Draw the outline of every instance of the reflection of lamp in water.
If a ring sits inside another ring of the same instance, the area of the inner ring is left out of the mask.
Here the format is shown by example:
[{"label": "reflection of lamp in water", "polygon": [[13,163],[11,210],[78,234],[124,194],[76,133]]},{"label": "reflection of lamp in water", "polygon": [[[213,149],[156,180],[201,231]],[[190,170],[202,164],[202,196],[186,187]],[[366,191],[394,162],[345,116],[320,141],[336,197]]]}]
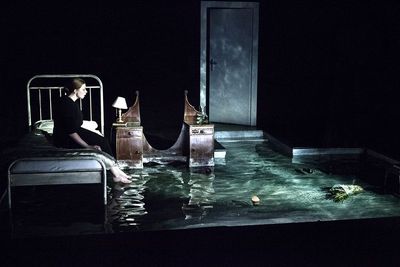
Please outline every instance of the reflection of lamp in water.
[{"label": "reflection of lamp in water", "polygon": [[122,115],[121,109],[128,109],[126,101],[124,97],[117,97],[117,98],[112,105],[114,108],[118,109],[118,117],[117,122],[119,123],[123,123],[122,116]]}]

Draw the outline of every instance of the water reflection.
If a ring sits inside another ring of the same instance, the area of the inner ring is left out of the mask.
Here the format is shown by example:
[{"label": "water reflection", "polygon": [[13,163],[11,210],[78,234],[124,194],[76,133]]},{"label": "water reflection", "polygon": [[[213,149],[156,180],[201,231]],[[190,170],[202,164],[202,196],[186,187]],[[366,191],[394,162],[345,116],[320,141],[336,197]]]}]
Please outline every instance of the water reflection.
[{"label": "water reflection", "polygon": [[[215,177],[213,167],[197,168],[188,168],[184,165],[148,165],[145,169],[139,170],[131,170],[130,173],[134,179],[132,183],[127,185],[114,184],[109,193],[108,215],[110,232],[145,230],[150,230],[154,227],[158,228],[162,228],[169,224],[181,224],[194,219],[200,220],[204,218],[213,207],[215,199],[215,192],[213,184]],[[163,225],[157,224],[161,221]]]},{"label": "water reflection", "polygon": [[145,184],[146,182],[146,175],[140,174],[132,174],[132,183],[128,185],[121,185],[117,183],[114,184],[109,195],[110,197],[108,207],[108,215],[109,221],[112,225],[112,231],[116,231],[120,227],[133,227],[133,229],[137,228],[141,223],[141,218],[147,213],[143,199],[144,198],[143,193],[146,188]]},{"label": "water reflection", "polygon": [[[329,174],[303,164],[293,163],[291,159],[273,151],[266,142],[228,142],[223,144],[229,152],[225,155],[226,164],[222,165],[217,164],[211,168],[188,168],[186,164],[147,164],[142,170],[132,170],[131,174],[136,178],[131,185],[115,185],[109,195],[109,217],[114,231],[133,231],[173,229],[183,229],[221,225],[243,225],[263,223],[300,222],[312,220],[323,220],[376,217],[399,213],[398,200],[391,199],[387,205],[382,196],[365,192],[344,203],[339,204],[325,198],[324,188],[337,184],[352,183],[354,176]],[[251,199],[255,194],[261,200],[259,205],[253,206]],[[388,204],[391,208],[386,210]]]},{"label": "water reflection", "polygon": [[185,220],[191,219],[195,218],[200,219],[204,218],[207,214],[209,209],[213,208],[213,203],[215,195],[215,191],[213,185],[215,177],[213,168],[208,167],[206,168],[192,168],[189,173],[189,179],[187,183],[188,190],[188,194],[189,198],[187,202],[182,204],[182,210],[185,216]]}]

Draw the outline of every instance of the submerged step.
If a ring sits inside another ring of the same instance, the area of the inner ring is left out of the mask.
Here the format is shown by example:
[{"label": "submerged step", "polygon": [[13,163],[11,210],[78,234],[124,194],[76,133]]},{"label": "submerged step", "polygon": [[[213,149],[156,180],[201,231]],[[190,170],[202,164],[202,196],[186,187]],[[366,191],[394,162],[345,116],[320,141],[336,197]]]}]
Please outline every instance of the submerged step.
[{"label": "submerged step", "polygon": [[226,154],[226,148],[216,140],[214,138],[214,158],[225,158]]},{"label": "submerged step", "polygon": [[242,131],[216,131],[215,134],[215,138],[218,139],[233,139],[252,138],[262,139],[264,138],[264,134],[262,130],[244,130]]}]

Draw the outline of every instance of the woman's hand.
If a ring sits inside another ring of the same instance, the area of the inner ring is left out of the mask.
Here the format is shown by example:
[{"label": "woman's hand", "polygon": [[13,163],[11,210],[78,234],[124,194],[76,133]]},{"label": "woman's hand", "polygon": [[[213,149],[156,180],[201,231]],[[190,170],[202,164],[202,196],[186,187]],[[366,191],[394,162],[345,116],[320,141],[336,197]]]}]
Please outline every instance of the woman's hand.
[{"label": "woman's hand", "polygon": [[88,144],[76,133],[73,133],[69,135],[74,141],[82,146],[82,147],[87,148],[91,148],[97,150],[102,151],[101,147],[97,145],[94,145],[92,146]]}]

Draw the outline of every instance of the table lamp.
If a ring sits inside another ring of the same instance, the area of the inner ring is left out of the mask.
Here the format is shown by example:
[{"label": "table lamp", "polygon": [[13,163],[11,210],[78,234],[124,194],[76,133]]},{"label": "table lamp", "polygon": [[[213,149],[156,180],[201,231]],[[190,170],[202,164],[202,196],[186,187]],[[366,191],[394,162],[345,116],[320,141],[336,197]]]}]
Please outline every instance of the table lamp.
[{"label": "table lamp", "polygon": [[112,107],[118,109],[118,116],[117,123],[123,123],[122,116],[122,109],[128,109],[126,101],[124,97],[119,97],[119,95],[112,105]]}]

